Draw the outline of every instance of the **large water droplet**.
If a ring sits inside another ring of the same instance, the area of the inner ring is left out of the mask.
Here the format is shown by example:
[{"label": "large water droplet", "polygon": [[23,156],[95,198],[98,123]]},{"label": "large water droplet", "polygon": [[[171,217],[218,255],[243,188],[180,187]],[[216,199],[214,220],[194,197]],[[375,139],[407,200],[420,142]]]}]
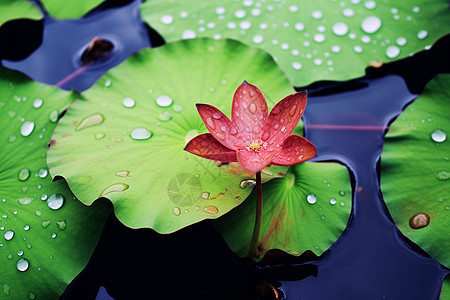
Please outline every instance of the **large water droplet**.
[{"label": "large water droplet", "polygon": [[63,206],[64,202],[64,198],[61,194],[57,193],[54,193],[56,194],[52,194],[49,198],[48,196],[47,203],[48,207],[54,210],[57,210]]},{"label": "large water droplet", "polygon": [[446,133],[440,129],[437,129],[431,133],[431,139],[436,142],[439,143],[444,142],[446,139]]},{"label": "large water droplet", "polygon": [[317,201],[316,195],[314,194],[309,194],[306,199],[309,204],[315,204]]},{"label": "large water droplet", "polygon": [[39,168],[38,175],[41,178],[45,178],[48,174],[48,170],[45,168],[41,168],[40,170]]},{"label": "large water droplet", "polygon": [[18,174],[18,179],[21,181],[25,181],[29,178],[31,173],[29,169],[28,168],[24,168],[20,170]]},{"label": "large water droplet", "polygon": [[293,61],[292,66],[295,70],[300,70],[302,68],[302,64],[299,62],[294,62]]},{"label": "large water droplet", "polygon": [[428,36],[428,32],[424,30],[420,30],[417,35],[418,38],[422,40],[423,39],[424,39]]},{"label": "large water droplet", "polygon": [[403,46],[406,45],[407,41],[407,39],[403,37],[398,37],[400,38],[397,38],[396,42],[399,46]]},{"label": "large water droplet", "polygon": [[392,58],[393,58],[397,57],[400,53],[400,49],[396,46],[392,45],[394,46],[390,46],[386,49],[386,53],[385,51],[387,57]]},{"label": "large water droplet", "polygon": [[174,209],[173,207],[173,214],[177,216],[179,216],[181,213],[181,209],[179,207],[175,207]]},{"label": "large water droplet", "polygon": [[19,258],[16,264],[17,269],[22,272],[23,272],[27,270],[29,266],[29,261],[27,259],[23,258]]},{"label": "large water droplet", "polygon": [[320,11],[317,10],[312,12],[312,17],[315,19],[321,19],[323,15],[324,14]]},{"label": "large water droplet", "polygon": [[201,198],[207,200],[209,198],[210,194],[209,192],[203,192],[201,196]]},{"label": "large water droplet", "polygon": [[171,105],[172,105],[173,102],[172,98],[167,95],[159,95],[156,100],[156,104],[161,107],[167,107]]},{"label": "large water droplet", "polygon": [[152,135],[152,132],[151,132],[145,128],[136,128],[130,133],[130,137],[135,140],[145,140],[149,139]]},{"label": "large water droplet", "polygon": [[337,35],[338,36],[342,36],[348,33],[348,27],[345,23],[339,22],[335,24],[334,24],[332,28],[333,33]]},{"label": "large water droplet", "polygon": [[29,136],[33,131],[35,127],[35,123],[31,121],[27,121],[23,123],[20,130],[21,135],[25,137]]},{"label": "large water droplet", "polygon": [[11,230],[7,230],[4,234],[4,236],[5,240],[9,241],[10,240],[14,237],[14,231]]},{"label": "large water droplet", "polygon": [[217,214],[218,212],[218,208],[215,206],[208,206],[204,207],[203,211],[211,214]]},{"label": "large water droplet", "polygon": [[184,31],[182,35],[182,39],[192,39],[196,37],[196,35],[195,31],[191,30],[192,29],[188,29]]},{"label": "large water droplet", "polygon": [[371,1],[367,1],[365,4],[365,7],[368,9],[373,9],[377,6],[376,5],[375,1],[369,0]]},{"label": "large water droplet", "polygon": [[40,108],[42,106],[43,102],[43,100],[41,99],[35,99],[33,103],[33,107],[36,108]]},{"label": "large water droplet", "polygon": [[330,204],[333,205],[335,205],[337,202],[337,200],[333,198],[330,199]]},{"label": "large water droplet", "polygon": [[374,16],[367,16],[361,23],[361,28],[362,28],[364,32],[369,33],[369,34],[377,32],[380,28],[382,24],[381,20],[378,17]]},{"label": "large water droplet", "polygon": [[136,102],[135,101],[135,100],[129,97],[127,97],[123,99],[122,103],[125,107],[129,108],[133,108],[134,107]]},{"label": "large water droplet", "polygon": [[172,23],[173,21],[173,17],[170,15],[166,15],[162,16],[160,20],[161,22],[162,23],[167,25]]},{"label": "large water droplet", "polygon": [[317,33],[319,34],[315,34],[313,38],[315,42],[320,43],[324,42],[325,40],[325,35],[321,33]]},{"label": "large water droplet", "polygon": [[86,128],[101,124],[104,122],[104,117],[103,115],[99,113],[95,113],[82,119],[80,123],[77,126],[75,130],[78,131],[83,129]]},{"label": "large water droplet", "polygon": [[258,44],[262,43],[264,41],[264,37],[261,35],[258,34],[256,35],[252,38],[253,43]]},{"label": "large water droplet", "polygon": [[414,229],[419,229],[425,227],[429,224],[430,220],[430,216],[425,213],[417,213],[410,218],[409,223],[410,227]]},{"label": "large water droplet", "polygon": [[59,117],[59,111],[57,110],[52,110],[49,114],[49,119],[52,123],[56,123],[58,121]]},{"label": "large water droplet", "polygon": [[240,182],[239,187],[242,189],[246,189],[248,187],[252,188],[253,187],[256,185],[256,180],[252,179],[245,179]]},{"label": "large water droplet", "polygon": [[121,192],[126,190],[129,188],[129,184],[119,183],[117,184],[112,185],[107,188],[101,193],[100,197],[103,197],[108,194],[112,192]]}]

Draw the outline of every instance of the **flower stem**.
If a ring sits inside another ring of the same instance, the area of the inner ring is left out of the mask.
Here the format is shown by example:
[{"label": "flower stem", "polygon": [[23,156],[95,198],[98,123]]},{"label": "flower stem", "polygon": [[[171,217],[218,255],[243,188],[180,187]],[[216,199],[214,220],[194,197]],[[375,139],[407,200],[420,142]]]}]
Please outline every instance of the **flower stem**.
[{"label": "flower stem", "polygon": [[257,257],[257,246],[260,233],[261,224],[262,218],[262,206],[263,202],[262,197],[262,189],[261,176],[261,172],[257,172],[256,175],[256,183],[257,197],[256,214],[255,223],[249,250],[248,257]]}]

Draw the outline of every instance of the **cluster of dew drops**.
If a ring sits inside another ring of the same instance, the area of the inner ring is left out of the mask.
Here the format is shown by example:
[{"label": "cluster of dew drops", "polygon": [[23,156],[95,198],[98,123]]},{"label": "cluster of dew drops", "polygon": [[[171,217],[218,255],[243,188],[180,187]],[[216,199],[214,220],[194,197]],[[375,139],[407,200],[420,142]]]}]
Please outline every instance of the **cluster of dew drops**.
[{"label": "cluster of dew drops", "polygon": [[[4,241],[0,241],[0,248],[4,247],[8,243],[16,237],[16,231],[8,227],[8,217],[12,217],[6,213],[2,213],[0,221],[0,230],[3,234]],[[39,198],[47,203],[46,204],[51,210],[59,210],[63,205],[65,200],[63,195],[56,193],[49,195],[43,193]],[[22,123],[19,130],[18,135],[27,138],[33,134],[36,130],[36,121],[28,120],[20,116],[19,119]],[[16,267],[19,272],[24,272],[28,270],[30,265],[29,260],[24,255],[24,250],[21,249],[16,252],[19,257],[16,263]],[[27,183],[32,176],[32,172],[29,168],[25,167],[17,171],[17,181]],[[50,111],[48,115],[48,120],[52,123],[57,123],[59,116],[59,111],[55,109]],[[36,178],[45,179],[49,174],[47,168],[43,167],[38,170],[34,174]],[[21,205],[28,205],[33,201],[33,197],[23,196],[16,199],[17,203]],[[37,111],[44,105],[44,100],[37,98],[31,102],[32,107]],[[65,220],[56,222],[57,227],[63,232],[67,225]],[[27,97],[21,97],[14,95],[14,100],[18,102],[28,102]],[[13,143],[17,141],[17,135],[14,134],[8,137],[8,143]],[[8,284],[3,284],[3,293],[9,296],[9,288]],[[43,140],[47,128],[43,127],[38,137]],[[11,119],[17,116],[16,111],[9,111],[8,115]],[[52,222],[48,220],[42,222],[41,225],[44,229]],[[26,232],[30,230],[30,225],[24,223],[23,230]],[[12,213],[14,218],[18,220],[19,211],[15,210]],[[29,299],[35,299],[36,295],[32,292],[29,292]],[[2,198],[0,204],[7,205],[8,199]],[[36,187],[38,191],[43,188],[43,184],[38,183]],[[13,259],[13,254],[7,254],[8,261]],[[25,248],[32,249],[31,243],[27,243]],[[35,214],[40,217],[41,211],[36,210]],[[53,232],[51,238],[56,238],[57,234]],[[28,186],[25,186],[24,191],[28,190]],[[9,85],[13,86],[13,82]],[[26,241],[26,237],[22,238]],[[38,266],[38,270],[42,269]]]},{"label": "cluster of dew drops", "polygon": [[[377,2],[372,0],[363,2],[359,0],[350,0],[350,3],[338,2],[342,16],[332,16],[333,18],[340,17],[344,20],[348,19],[350,23],[355,23],[353,19],[358,17],[354,9],[362,5],[369,15],[361,20],[358,28],[353,28],[344,21],[335,22],[328,25],[325,21],[327,17],[321,10],[313,10],[310,16],[306,16],[301,7],[296,5],[286,5],[283,0],[263,1],[245,0],[241,1],[237,0],[233,2],[242,2],[242,7],[236,7],[232,9],[221,6],[207,6],[207,9],[214,10],[203,13],[204,19],[197,16],[203,12],[191,13],[184,11],[180,11],[177,16],[173,14],[165,14],[160,17],[160,22],[165,25],[172,26],[177,23],[178,28],[184,28],[180,38],[187,39],[212,34],[215,39],[219,39],[223,37],[241,38],[251,44],[264,46],[274,55],[277,61],[277,53],[269,50],[277,48],[291,53],[290,61],[291,67],[295,70],[302,70],[302,60],[311,60],[315,66],[327,66],[330,72],[334,71],[332,55],[342,52],[342,45],[335,41],[342,39],[343,45],[345,37],[354,42],[353,51],[361,54],[366,46],[371,48],[375,45],[383,47],[386,57],[393,59],[399,57],[402,48],[409,41],[403,36],[394,37],[395,41],[383,40],[379,32],[383,25],[383,21],[377,15]],[[421,10],[419,6],[413,6],[410,11],[401,11],[394,6],[390,10],[392,20],[413,21],[413,16],[419,14]],[[286,20],[282,24],[271,23],[268,19],[270,12],[280,9]],[[289,41],[282,41],[275,39],[267,39],[274,36],[271,30],[276,30],[281,39],[283,35],[289,37]],[[424,40],[428,35],[427,30],[420,30],[415,33],[417,40]],[[196,20],[198,24],[196,29],[191,25],[179,26],[180,21],[188,21],[192,24],[190,19]],[[326,33],[331,30],[334,36],[329,44]],[[317,49],[325,49],[322,57]],[[301,39],[295,38],[299,36],[291,32],[302,35]],[[267,15],[264,10],[270,11]],[[308,28],[315,25],[317,28]],[[330,2],[337,2],[336,0],[330,0]],[[285,54],[280,59],[285,59]],[[401,17],[400,14],[408,14]],[[215,30],[224,34],[216,33]],[[225,25],[225,32],[222,30]],[[320,45],[320,48],[313,45]],[[292,20],[291,24],[287,20]]]}]

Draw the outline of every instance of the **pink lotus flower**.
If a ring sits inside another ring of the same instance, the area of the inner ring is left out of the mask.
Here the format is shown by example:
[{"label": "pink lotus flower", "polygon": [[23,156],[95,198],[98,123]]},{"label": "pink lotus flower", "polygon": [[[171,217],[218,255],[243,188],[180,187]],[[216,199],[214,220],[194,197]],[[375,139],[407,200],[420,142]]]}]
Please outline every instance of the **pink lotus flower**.
[{"label": "pink lotus flower", "polygon": [[222,162],[237,162],[245,169],[251,173],[257,173],[269,165],[291,165],[300,163],[315,156],[317,151],[314,145],[302,136],[291,134],[298,123],[305,109],[307,98],[306,91],[293,94],[286,97],[276,104],[269,114],[266,99],[260,90],[255,86],[244,81],[235,92],[232,105],[231,120],[219,110],[213,106],[205,104],[197,104],[198,111],[203,121],[210,133],[202,134],[192,139],[185,148],[188,152],[209,159]]}]

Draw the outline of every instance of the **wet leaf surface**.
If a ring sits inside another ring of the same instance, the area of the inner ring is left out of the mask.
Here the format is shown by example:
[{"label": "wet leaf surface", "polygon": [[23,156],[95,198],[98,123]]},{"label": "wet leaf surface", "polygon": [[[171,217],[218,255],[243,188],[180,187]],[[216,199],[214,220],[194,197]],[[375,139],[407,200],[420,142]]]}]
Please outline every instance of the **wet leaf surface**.
[{"label": "wet leaf surface", "polygon": [[141,8],[142,17],[168,41],[198,37],[232,38],[263,49],[272,54],[295,86],[303,86],[318,80],[343,80],[361,76],[365,67],[372,61],[387,61],[405,57],[430,45],[438,38],[447,33],[447,29],[450,24],[447,1],[398,1],[394,2],[385,0],[367,1],[352,0],[348,1],[255,1],[251,0],[239,1],[229,1],[221,0],[209,1],[158,0],[145,2]]},{"label": "wet leaf surface", "polygon": [[36,83],[20,73],[0,68],[0,114],[2,122],[0,160],[0,262],[2,266],[0,270],[0,297],[8,296],[12,299],[50,299],[59,297],[71,280],[82,270],[89,258],[98,240],[102,226],[110,209],[103,203],[99,203],[89,209],[76,200],[64,181],[52,182],[46,163],[46,154],[51,135],[55,127],[59,114],[77,97],[76,93],[64,92],[56,88]]},{"label": "wet leaf surface", "polygon": [[[291,167],[283,178],[273,180],[263,186],[263,210],[261,231],[258,246],[259,254],[263,254],[272,249],[280,249],[290,254],[298,256],[307,250],[313,251],[316,255],[320,255],[326,250],[339,238],[346,226],[350,215],[351,207],[351,187],[347,169],[343,166],[331,163],[315,163],[305,162]],[[245,202],[221,219],[215,221],[215,225],[235,252],[242,256],[247,254],[254,223],[256,203],[256,192],[253,192]]]},{"label": "wet leaf surface", "polygon": [[[83,203],[90,204],[100,197],[106,197],[113,202],[117,217],[126,225],[132,227],[150,227],[161,233],[168,233],[204,219],[219,217],[242,202],[250,193],[254,184],[254,175],[247,173],[235,163],[220,165],[191,154],[183,150],[187,142],[197,134],[208,132],[196,110],[195,104],[199,102],[212,104],[225,112],[231,113],[231,100],[236,87],[245,80],[259,85],[265,93],[271,107],[274,101],[294,92],[292,87],[268,54],[235,41],[227,40],[200,39],[176,42],[159,48],[142,50],[118,67],[105,74],[95,86],[83,94],[84,98],[74,103],[59,123],[54,136],[56,143],[50,150],[48,162],[51,168],[52,177],[60,175],[66,178],[72,191]],[[283,175],[287,167],[272,167],[263,173],[265,180]]]},{"label": "wet leaf surface", "polygon": [[31,2],[26,0],[18,0],[14,1],[6,0],[0,0],[0,12],[1,10],[0,19],[0,27],[4,23],[11,20],[22,18],[37,20],[42,18],[43,16],[41,12],[38,7]]},{"label": "wet leaf surface", "polygon": [[450,132],[450,123],[447,115],[450,109],[449,94],[450,75],[442,74],[435,77],[425,88],[423,92],[398,118],[391,126],[386,138],[381,164],[381,188],[385,201],[396,224],[405,235],[425,250],[433,257],[446,266],[450,267],[450,219],[450,202],[448,196],[448,192],[450,188],[450,164],[449,160],[450,144],[447,136]]}]

